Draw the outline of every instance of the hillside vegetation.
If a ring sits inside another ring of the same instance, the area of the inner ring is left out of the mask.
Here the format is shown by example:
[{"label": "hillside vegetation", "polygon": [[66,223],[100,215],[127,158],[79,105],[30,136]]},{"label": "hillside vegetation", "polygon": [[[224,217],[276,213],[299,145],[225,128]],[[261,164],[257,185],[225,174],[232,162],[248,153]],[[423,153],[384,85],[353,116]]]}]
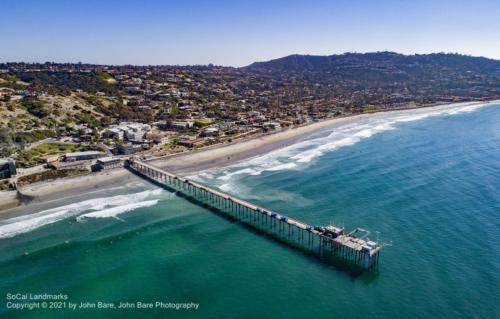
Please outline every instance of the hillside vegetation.
[{"label": "hillside vegetation", "polygon": [[398,94],[420,96],[424,93],[428,95],[451,96],[470,96],[475,97],[496,95],[500,94],[500,61],[484,58],[453,54],[404,55],[391,52],[379,52],[366,54],[348,53],[340,55],[323,56],[293,55],[265,62],[253,63],[244,69],[259,73],[286,75],[294,74],[299,77],[322,84],[338,87],[350,86],[346,90],[382,90],[385,95]]},{"label": "hillside vegetation", "polygon": [[353,53],[325,56],[293,55],[265,62],[258,62],[242,68],[214,66],[108,66],[87,64],[27,63],[0,63],[0,157],[13,154],[27,144],[50,137],[63,138],[85,143],[107,142],[113,144],[100,134],[111,125],[125,121],[151,124],[183,121],[196,123],[189,133],[198,138],[208,138],[203,131],[208,127],[216,128],[225,137],[266,127],[266,122],[278,122],[300,124],[331,117],[387,110],[412,108],[446,102],[457,102],[500,99],[500,61],[479,57],[451,54],[404,55],[391,52],[362,53]]}]

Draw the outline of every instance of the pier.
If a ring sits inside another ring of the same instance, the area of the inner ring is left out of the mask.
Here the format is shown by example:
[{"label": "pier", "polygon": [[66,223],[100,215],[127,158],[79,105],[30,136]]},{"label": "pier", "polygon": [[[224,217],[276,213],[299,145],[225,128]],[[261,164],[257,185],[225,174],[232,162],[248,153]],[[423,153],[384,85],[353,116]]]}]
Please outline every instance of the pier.
[{"label": "pier", "polygon": [[266,233],[293,247],[301,249],[318,256],[340,261],[347,264],[369,270],[373,270],[377,268],[379,261],[379,256],[382,245],[368,239],[369,231],[361,228],[357,228],[350,232],[346,232],[344,228],[336,225],[320,226],[313,226],[301,221],[225,193],[202,184],[163,170],[150,164],[132,158],[127,161],[127,167],[138,174],[154,181],[182,194],[198,203],[216,210],[249,226]]}]

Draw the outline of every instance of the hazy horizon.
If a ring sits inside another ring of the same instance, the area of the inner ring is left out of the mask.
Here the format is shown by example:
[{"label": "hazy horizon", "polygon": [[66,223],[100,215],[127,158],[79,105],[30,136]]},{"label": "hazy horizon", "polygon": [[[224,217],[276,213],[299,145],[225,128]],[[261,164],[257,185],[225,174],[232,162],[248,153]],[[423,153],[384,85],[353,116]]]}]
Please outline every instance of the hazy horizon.
[{"label": "hazy horizon", "polygon": [[84,63],[108,65],[204,65],[211,64],[238,67],[295,54],[320,55],[341,54],[347,52],[366,52],[391,51],[405,54],[454,53],[500,59],[500,19],[500,3],[484,0],[467,3],[459,3],[447,0],[437,2],[426,0],[416,3],[408,1],[325,1],[240,1],[236,2],[221,0],[206,2],[192,0],[184,1],[78,1],[25,1],[21,3],[10,0],[0,2],[0,9],[4,14],[0,21],[2,49],[0,53],[0,62],[33,62]]},{"label": "hazy horizon", "polygon": [[253,63],[258,62],[264,62],[282,58],[285,57],[297,55],[312,56],[330,56],[334,55],[355,54],[366,54],[388,52],[399,54],[402,54],[406,56],[422,55],[435,54],[455,54],[472,57],[481,58],[485,58],[493,60],[500,61],[500,59],[496,59],[488,57],[482,56],[477,56],[465,54],[458,52],[436,52],[422,53],[404,54],[399,52],[389,51],[374,51],[370,52],[347,52],[319,55],[293,53],[282,56],[281,57],[271,58],[269,60],[255,61],[248,64],[247,65],[237,66],[210,63],[200,64],[168,64],[170,63],[162,64],[131,64],[129,63],[125,64],[99,63],[95,63],[84,61],[0,61],[0,63],[16,63],[39,64],[51,63],[62,64],[79,64],[77,63],[92,65],[115,66],[139,66],[137,67],[146,66],[191,66],[206,66],[211,65],[221,67],[229,67],[238,68],[245,67]]}]

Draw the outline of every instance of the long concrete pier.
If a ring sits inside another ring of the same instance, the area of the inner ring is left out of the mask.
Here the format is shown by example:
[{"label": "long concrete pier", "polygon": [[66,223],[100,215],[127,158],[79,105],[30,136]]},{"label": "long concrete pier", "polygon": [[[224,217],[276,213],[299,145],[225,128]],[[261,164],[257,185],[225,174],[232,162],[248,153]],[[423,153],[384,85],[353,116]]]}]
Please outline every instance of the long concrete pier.
[{"label": "long concrete pier", "polygon": [[127,161],[127,166],[138,174],[177,191],[201,204],[206,205],[261,231],[265,232],[295,247],[300,248],[317,255],[339,261],[366,269],[372,270],[377,268],[379,260],[379,254],[382,246],[375,242],[368,239],[369,232],[361,228],[357,228],[349,233],[345,232],[344,228],[336,225],[330,225],[325,227],[309,225],[301,221],[273,211],[191,180],[166,171],[147,163],[132,158]]}]

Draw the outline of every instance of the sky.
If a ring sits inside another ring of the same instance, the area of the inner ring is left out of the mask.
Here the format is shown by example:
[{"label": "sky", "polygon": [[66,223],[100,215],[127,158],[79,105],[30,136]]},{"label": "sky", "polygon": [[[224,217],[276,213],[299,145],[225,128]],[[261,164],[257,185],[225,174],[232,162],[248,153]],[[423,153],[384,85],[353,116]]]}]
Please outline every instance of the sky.
[{"label": "sky", "polygon": [[329,0],[266,0],[198,0],[32,0],[0,0],[0,62],[79,62],[103,64],[134,64],[147,65],[168,64],[172,65],[213,64],[237,67],[294,54],[328,55],[349,52],[393,51],[406,54],[441,52],[449,52],[500,59],[500,0]]}]

